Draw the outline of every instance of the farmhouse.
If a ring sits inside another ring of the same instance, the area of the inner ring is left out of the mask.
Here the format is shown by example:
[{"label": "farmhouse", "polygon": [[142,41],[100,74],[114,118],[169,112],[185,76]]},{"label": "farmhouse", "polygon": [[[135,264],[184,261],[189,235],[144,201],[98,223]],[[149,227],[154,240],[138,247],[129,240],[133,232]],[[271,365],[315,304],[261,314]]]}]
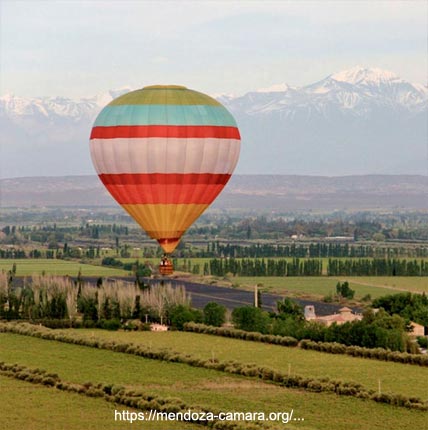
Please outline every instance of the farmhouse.
[{"label": "farmhouse", "polygon": [[416,337],[423,336],[428,336],[428,327],[424,327],[423,325],[413,322],[410,323],[411,331],[411,335]]},{"label": "farmhouse", "polygon": [[363,316],[361,314],[357,314],[353,313],[352,309],[345,307],[339,309],[339,313],[318,317],[317,317],[315,313],[315,309],[313,305],[308,305],[310,306],[305,306],[304,313],[306,320],[318,322],[329,326],[335,323],[339,325],[344,323],[358,320],[362,320]]},{"label": "farmhouse", "polygon": [[163,324],[154,323],[150,325],[150,330],[153,331],[168,331],[168,326],[167,326]]}]

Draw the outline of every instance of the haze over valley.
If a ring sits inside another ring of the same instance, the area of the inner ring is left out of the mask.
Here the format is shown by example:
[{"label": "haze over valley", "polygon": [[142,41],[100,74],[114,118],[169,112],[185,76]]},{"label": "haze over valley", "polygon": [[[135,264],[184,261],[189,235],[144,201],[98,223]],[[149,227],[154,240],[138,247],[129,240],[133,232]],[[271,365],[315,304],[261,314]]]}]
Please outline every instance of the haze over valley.
[{"label": "haze over valley", "polygon": [[[376,175],[333,177],[277,175],[233,175],[230,181],[212,206],[216,210],[242,210],[246,212],[281,212],[315,210],[375,210],[428,209],[428,177],[419,175]],[[95,175],[88,176],[34,177],[7,179],[0,180],[0,201],[2,207],[59,206],[118,206]]]}]

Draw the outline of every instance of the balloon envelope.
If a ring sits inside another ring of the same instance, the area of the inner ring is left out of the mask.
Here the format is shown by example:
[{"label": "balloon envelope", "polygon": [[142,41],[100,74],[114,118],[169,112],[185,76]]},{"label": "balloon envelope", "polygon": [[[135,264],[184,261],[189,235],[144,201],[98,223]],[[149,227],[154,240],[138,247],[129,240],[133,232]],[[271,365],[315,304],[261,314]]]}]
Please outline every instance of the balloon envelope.
[{"label": "balloon envelope", "polygon": [[91,156],[96,170],[103,184],[120,205],[133,217],[149,236],[157,240],[167,254],[172,252],[178,244],[182,235],[207,208],[222,190],[230,178],[238,160],[240,148],[240,135],[234,118],[218,101],[204,94],[179,86],[150,86],[121,96],[109,103],[99,114],[92,129],[90,140]]}]

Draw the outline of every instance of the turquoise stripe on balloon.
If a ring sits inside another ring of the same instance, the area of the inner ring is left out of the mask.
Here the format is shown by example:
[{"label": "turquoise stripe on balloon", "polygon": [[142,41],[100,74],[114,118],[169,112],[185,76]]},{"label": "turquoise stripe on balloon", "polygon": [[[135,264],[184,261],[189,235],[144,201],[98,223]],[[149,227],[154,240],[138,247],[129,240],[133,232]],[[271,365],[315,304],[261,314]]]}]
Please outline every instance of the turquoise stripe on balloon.
[{"label": "turquoise stripe on balloon", "polygon": [[222,106],[184,105],[115,105],[113,106],[106,106],[100,113],[96,119],[94,126],[140,125],[203,125],[226,126],[237,126],[235,121],[231,114]]}]

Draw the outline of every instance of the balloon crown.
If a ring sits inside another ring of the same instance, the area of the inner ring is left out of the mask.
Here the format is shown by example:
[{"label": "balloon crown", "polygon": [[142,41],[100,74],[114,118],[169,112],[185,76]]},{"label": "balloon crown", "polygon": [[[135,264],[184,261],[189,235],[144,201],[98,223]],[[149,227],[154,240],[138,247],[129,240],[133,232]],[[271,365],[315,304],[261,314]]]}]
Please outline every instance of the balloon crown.
[{"label": "balloon crown", "polygon": [[186,90],[187,88],[188,87],[177,85],[149,85],[151,86],[146,86],[142,88],[145,89],[177,89]]}]

